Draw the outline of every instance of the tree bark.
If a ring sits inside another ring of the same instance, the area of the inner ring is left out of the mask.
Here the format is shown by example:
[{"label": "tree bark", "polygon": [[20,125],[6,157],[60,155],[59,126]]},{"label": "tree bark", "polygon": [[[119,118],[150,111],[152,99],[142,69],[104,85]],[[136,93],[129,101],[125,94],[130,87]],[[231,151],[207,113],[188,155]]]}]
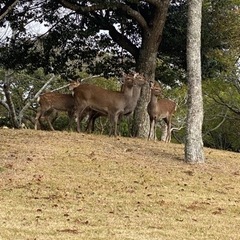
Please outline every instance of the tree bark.
[{"label": "tree bark", "polygon": [[185,148],[185,161],[189,163],[204,163],[203,143],[202,136],[203,112],[203,106],[201,76],[201,29],[202,7],[202,0],[188,0],[188,22],[187,45],[187,62],[188,84],[188,101],[187,128],[187,132]]},{"label": "tree bark", "polygon": [[[169,0],[164,0],[155,10],[155,16],[153,19],[152,26],[143,31],[142,38],[142,45],[139,51],[138,59],[136,57],[136,71],[143,73],[148,83],[151,81],[155,80],[156,61],[157,59],[158,49],[162,39],[162,34],[166,19],[169,5]],[[134,113],[132,134],[134,137],[138,137],[147,138],[149,131],[150,123],[148,114],[146,110],[150,99],[150,88],[149,84],[147,84],[142,87],[142,91],[136,108]]]}]

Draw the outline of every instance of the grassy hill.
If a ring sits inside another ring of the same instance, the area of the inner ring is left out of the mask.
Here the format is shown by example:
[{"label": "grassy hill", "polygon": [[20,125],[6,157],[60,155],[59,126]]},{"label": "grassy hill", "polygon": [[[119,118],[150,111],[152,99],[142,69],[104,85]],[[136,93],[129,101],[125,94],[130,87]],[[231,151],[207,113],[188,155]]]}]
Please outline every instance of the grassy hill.
[{"label": "grassy hill", "polygon": [[155,240],[222,239],[230,240],[239,239],[240,219],[240,154],[210,149],[205,149],[206,163],[199,165],[189,165],[184,162],[184,145],[162,143],[133,138],[118,138],[96,135],[61,132],[54,132],[27,130],[0,129],[0,220],[0,239],[29,240],[67,239],[76,240]]}]

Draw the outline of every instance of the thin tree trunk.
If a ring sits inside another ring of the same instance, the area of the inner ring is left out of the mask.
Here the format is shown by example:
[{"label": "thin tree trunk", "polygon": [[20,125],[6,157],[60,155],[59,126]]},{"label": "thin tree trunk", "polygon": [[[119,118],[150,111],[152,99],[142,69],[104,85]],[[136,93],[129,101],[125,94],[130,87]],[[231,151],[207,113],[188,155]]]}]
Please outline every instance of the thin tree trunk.
[{"label": "thin tree trunk", "polygon": [[3,88],[4,94],[6,99],[6,103],[8,106],[9,113],[11,122],[14,128],[20,128],[19,121],[18,123],[17,115],[15,109],[14,103],[13,103],[10,91],[10,78],[12,74],[13,73],[9,73],[9,71],[6,71],[5,76],[5,78]]},{"label": "thin tree trunk", "polygon": [[54,75],[47,81],[41,89],[37,92],[33,98],[28,101],[24,107],[20,110],[19,114],[16,113],[16,111],[12,98],[10,88],[10,78],[12,74],[12,72],[10,75],[8,70],[5,75],[5,79],[3,89],[6,100],[6,102],[1,101],[1,105],[6,106],[4,107],[8,110],[11,122],[13,127],[16,128],[21,128],[22,126],[22,121],[24,114],[24,113],[42,92],[50,83],[54,79]]},{"label": "thin tree trunk", "polygon": [[203,106],[201,76],[201,56],[200,52],[201,48],[201,29],[202,7],[202,0],[188,0],[188,22],[187,45],[187,61],[188,83],[188,104],[187,127],[187,132],[185,148],[185,161],[189,163],[204,163],[203,143],[202,136],[203,112]]}]

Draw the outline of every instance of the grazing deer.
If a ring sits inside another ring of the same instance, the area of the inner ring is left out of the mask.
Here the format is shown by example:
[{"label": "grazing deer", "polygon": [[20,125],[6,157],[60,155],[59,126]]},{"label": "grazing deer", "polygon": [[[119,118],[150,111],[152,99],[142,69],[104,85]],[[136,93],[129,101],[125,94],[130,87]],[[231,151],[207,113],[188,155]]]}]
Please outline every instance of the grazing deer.
[{"label": "grazing deer", "polygon": [[39,123],[39,119],[42,117],[45,117],[51,130],[55,131],[54,130],[54,129],[49,118],[49,117],[54,110],[61,111],[66,111],[68,114],[70,120],[69,122],[69,126],[71,126],[73,120],[74,114],[74,99],[72,95],[73,94],[65,94],[52,92],[48,92],[41,95],[40,96],[38,100],[39,104],[40,104],[40,108],[36,115],[35,120],[35,130],[37,130],[37,127]]},{"label": "grazing deer", "polygon": [[142,86],[146,82],[143,76],[138,73],[126,75],[124,77],[124,87],[122,92],[108,90],[94,85],[88,84],[82,84],[74,88],[70,86],[70,90],[73,88],[73,93],[75,101],[76,114],[77,118],[77,129],[80,133],[80,121],[81,117],[85,110],[89,108],[102,114],[106,116],[107,115],[110,121],[111,125],[109,133],[110,137],[112,133],[117,137],[117,127],[118,121],[120,116],[124,114],[129,114],[134,106],[135,105],[136,107],[135,100],[133,105],[133,89],[135,85]]},{"label": "grazing deer", "polygon": [[147,109],[150,119],[150,128],[149,132],[148,139],[150,139],[152,131],[154,131],[153,134],[154,140],[156,140],[156,126],[157,120],[162,119],[164,120],[167,125],[167,131],[166,138],[163,140],[166,142],[170,142],[171,140],[171,123],[172,117],[176,110],[176,103],[168,99],[158,99],[158,96],[161,96],[161,89],[159,85],[155,83],[151,85],[151,98],[149,103],[147,107]]}]

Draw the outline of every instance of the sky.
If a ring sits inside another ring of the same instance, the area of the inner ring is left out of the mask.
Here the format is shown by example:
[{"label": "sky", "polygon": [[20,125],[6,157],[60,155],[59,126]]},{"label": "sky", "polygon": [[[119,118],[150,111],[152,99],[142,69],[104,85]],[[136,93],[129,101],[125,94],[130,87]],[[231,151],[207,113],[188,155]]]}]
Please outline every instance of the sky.
[{"label": "sky", "polygon": [[[50,27],[45,27],[44,24],[41,24],[37,22],[30,22],[30,23],[26,25],[26,29],[29,34],[30,32],[30,35],[35,35],[33,36],[40,35],[41,35],[47,32],[49,28]],[[0,42],[5,42],[7,37],[11,37],[12,31],[8,23],[6,23],[6,27],[4,27],[0,28]]]}]

